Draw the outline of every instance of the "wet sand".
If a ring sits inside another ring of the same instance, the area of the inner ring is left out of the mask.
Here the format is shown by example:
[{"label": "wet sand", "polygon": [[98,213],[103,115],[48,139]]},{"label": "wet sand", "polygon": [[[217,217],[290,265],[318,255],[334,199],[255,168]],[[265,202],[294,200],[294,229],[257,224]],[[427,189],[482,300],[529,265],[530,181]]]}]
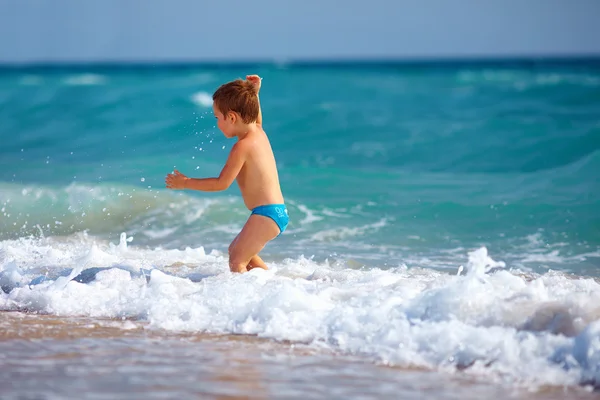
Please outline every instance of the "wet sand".
[{"label": "wet sand", "polygon": [[230,399],[309,398],[313,399],[386,398],[419,399],[519,399],[529,400],[548,399],[597,399],[599,395],[578,387],[561,388],[551,387],[536,392],[479,381],[464,374],[448,374],[432,371],[398,368],[379,365],[360,358],[304,345],[277,342],[250,336],[198,334],[180,334],[148,329],[143,322],[50,316],[13,312],[0,312],[0,398],[5,399],[169,399],[174,398]]}]

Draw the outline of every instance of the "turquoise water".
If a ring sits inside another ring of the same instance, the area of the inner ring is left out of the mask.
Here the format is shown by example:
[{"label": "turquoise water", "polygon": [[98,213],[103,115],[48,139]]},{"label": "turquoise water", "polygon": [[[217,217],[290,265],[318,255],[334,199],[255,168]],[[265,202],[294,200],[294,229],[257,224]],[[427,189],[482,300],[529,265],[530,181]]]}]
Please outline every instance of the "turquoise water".
[{"label": "turquoise water", "polygon": [[[244,367],[270,359],[268,374],[296,386],[300,393],[310,393],[320,375],[301,373],[305,380],[278,371],[289,370],[287,346],[304,345],[331,392],[356,393],[356,375],[372,383],[367,392],[382,396],[402,389],[414,370],[426,371],[414,398],[427,391],[432,398],[498,397],[495,384],[530,390],[550,387],[572,399],[571,387],[600,389],[600,62],[596,61],[565,63],[478,63],[420,64],[373,63],[158,66],[96,66],[0,68],[0,310],[26,312],[15,320],[2,313],[7,348],[16,349],[0,366],[13,372],[12,359],[36,357],[40,354],[73,354],[67,363],[81,373],[74,387],[71,374],[39,375],[46,394],[58,394],[62,386],[105,395],[105,383],[94,369],[80,370],[79,363],[89,364],[88,349],[120,348],[126,336],[131,354],[147,347],[146,333],[153,331],[161,338],[180,334],[184,341],[160,340],[160,349],[173,357],[159,358],[166,369],[124,370],[115,374],[126,382],[169,382],[168,386],[139,389],[142,397],[173,391],[186,398],[203,386],[221,390],[212,380],[171,380],[167,371],[184,378],[173,366],[187,366],[199,347],[189,338],[207,333],[219,335],[227,346],[234,342],[229,335],[251,335],[283,345],[261,354],[255,343],[236,355]],[[261,74],[264,124],[274,149],[291,220],[287,231],[261,252],[270,269],[240,274],[228,273],[227,247],[249,216],[234,184],[227,192],[211,193],[166,190],[163,178],[175,168],[192,177],[217,176],[233,143],[216,130],[210,95],[222,83],[250,73]],[[65,332],[77,331],[82,317],[87,327],[111,326],[117,338],[80,346],[78,340],[49,339],[46,320],[36,313],[65,322]],[[29,326],[16,323],[31,317],[45,339],[42,351],[32,351]],[[215,349],[213,360],[197,365],[217,376],[224,359]],[[463,377],[485,383],[481,396],[460,383]],[[20,393],[26,382],[10,375],[11,394]],[[379,384],[381,365],[397,386]],[[461,388],[445,390],[448,377]],[[319,369],[334,359],[331,369]],[[42,357],[40,365],[54,365]]]},{"label": "turquoise water", "polygon": [[247,217],[236,187],[220,194],[166,192],[163,177],[175,167],[196,178],[217,175],[232,144],[215,128],[210,97],[220,83],[256,72],[263,77],[262,101],[265,123],[278,161],[284,193],[292,211],[289,232],[264,250],[265,254],[278,258],[305,256],[349,262],[368,267],[411,266],[455,268],[466,260],[466,251],[484,245],[491,254],[517,268],[539,271],[557,269],[582,274],[596,274],[600,253],[600,64],[585,62],[568,65],[434,65],[370,64],[297,65],[96,67],[9,69],[0,70],[0,216],[0,239],[10,239],[30,235],[68,235],[80,231],[113,240],[123,231],[134,236],[135,245],[173,248],[196,247],[223,250]]}]

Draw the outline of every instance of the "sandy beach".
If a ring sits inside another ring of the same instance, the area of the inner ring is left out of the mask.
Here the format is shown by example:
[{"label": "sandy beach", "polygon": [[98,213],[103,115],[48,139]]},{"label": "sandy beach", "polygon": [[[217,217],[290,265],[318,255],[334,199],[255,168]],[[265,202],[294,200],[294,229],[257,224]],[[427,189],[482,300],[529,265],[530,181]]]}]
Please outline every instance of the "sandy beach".
[{"label": "sandy beach", "polygon": [[0,394],[3,399],[92,399],[109,398],[132,399],[200,398],[233,399],[303,398],[326,399],[338,398],[469,399],[493,398],[530,400],[545,399],[592,399],[598,396],[582,388],[566,388],[551,387],[535,392],[478,381],[466,375],[389,367],[366,362],[358,357],[334,353],[305,345],[283,343],[243,335],[180,334],[148,329],[141,322],[51,316],[2,311],[0,319]]}]

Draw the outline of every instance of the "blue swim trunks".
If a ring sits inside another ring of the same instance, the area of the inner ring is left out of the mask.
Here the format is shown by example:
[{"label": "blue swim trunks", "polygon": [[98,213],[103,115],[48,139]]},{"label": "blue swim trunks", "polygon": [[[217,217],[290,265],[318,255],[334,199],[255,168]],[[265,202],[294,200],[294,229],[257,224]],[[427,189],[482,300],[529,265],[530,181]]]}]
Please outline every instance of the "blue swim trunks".
[{"label": "blue swim trunks", "polygon": [[270,218],[277,224],[280,230],[280,234],[284,232],[288,225],[289,221],[288,212],[286,206],[283,204],[270,204],[256,207],[252,211],[252,215],[256,214]]}]

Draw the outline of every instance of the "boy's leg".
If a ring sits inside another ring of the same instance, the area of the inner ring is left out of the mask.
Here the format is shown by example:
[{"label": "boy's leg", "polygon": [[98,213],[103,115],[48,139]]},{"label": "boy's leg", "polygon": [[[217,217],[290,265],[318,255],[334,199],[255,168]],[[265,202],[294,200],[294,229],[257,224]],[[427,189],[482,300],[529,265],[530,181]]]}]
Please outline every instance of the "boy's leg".
[{"label": "boy's leg", "polygon": [[[266,270],[268,270],[268,268],[262,259],[258,254],[255,254],[251,259],[246,268],[247,268],[248,271],[254,268],[260,268]],[[228,251],[229,257],[231,257],[232,251],[232,250],[237,242],[239,235],[234,239],[229,246]]]},{"label": "boy's leg", "polygon": [[[258,267],[263,268],[260,264],[264,265],[258,254],[268,242],[278,236],[280,232],[276,223],[270,218],[258,215],[251,215],[240,233],[230,247],[230,253],[229,264],[232,272],[246,272],[249,264],[253,267]],[[251,264],[253,260],[257,264]]]},{"label": "boy's leg", "polygon": [[247,268],[248,271],[254,268],[260,268],[266,270],[268,270],[268,268],[260,256],[258,254],[254,256],[253,256],[248,265]]}]

